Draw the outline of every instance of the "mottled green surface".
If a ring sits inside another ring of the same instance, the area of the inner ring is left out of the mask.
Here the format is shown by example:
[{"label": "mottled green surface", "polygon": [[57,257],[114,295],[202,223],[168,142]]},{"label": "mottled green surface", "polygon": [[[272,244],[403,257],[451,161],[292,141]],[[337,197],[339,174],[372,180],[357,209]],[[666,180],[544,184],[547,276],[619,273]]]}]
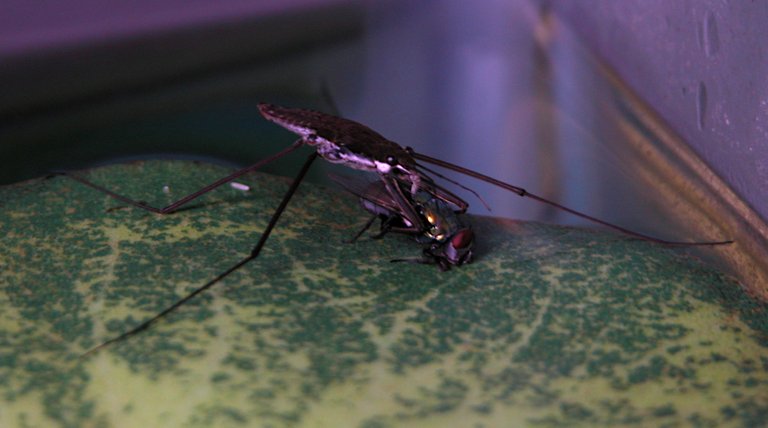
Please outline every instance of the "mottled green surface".
[{"label": "mottled green surface", "polygon": [[[443,273],[431,266],[389,263],[389,259],[418,256],[419,246],[402,235],[344,245],[366,218],[349,195],[309,185],[303,186],[260,257],[148,331],[81,361],[77,355],[145,319],[241,259],[253,245],[288,185],[285,179],[258,176],[245,180],[255,188],[247,194],[228,187],[207,196],[184,212],[162,217],[131,208],[111,209],[122,205],[63,176],[0,189],[0,427],[301,426],[354,427],[449,426],[461,427],[611,425],[666,426],[756,426],[768,419],[768,326],[764,308],[750,301],[730,279],[676,251],[612,234],[533,223],[473,219],[481,243],[476,263]],[[136,198],[160,205],[224,173],[220,168],[180,162],[153,162],[98,170],[90,178]]]}]

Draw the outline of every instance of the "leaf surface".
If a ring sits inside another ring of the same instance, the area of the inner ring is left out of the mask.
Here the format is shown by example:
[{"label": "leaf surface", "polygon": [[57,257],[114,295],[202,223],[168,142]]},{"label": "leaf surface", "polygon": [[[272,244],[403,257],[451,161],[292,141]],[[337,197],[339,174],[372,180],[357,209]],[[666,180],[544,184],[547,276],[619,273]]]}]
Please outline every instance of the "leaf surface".
[{"label": "leaf surface", "polygon": [[[346,243],[367,219],[353,197],[335,189],[303,184],[259,257],[145,332],[82,360],[77,356],[147,319],[245,257],[259,237],[290,181],[256,174],[243,181],[253,189],[247,193],[227,187],[210,193],[181,212],[163,217],[127,207],[64,176],[0,187],[0,426],[130,427],[143,426],[331,426],[335,427],[653,425],[753,425],[765,422],[768,411],[767,319],[764,306],[750,300],[730,278],[677,251],[611,233],[536,223],[471,217],[479,241],[476,262],[445,272],[424,264],[390,263],[390,259],[419,257],[420,245],[404,235]],[[226,169],[190,162],[153,161],[101,168],[88,173],[90,179],[123,194],[161,206],[227,173]]]}]

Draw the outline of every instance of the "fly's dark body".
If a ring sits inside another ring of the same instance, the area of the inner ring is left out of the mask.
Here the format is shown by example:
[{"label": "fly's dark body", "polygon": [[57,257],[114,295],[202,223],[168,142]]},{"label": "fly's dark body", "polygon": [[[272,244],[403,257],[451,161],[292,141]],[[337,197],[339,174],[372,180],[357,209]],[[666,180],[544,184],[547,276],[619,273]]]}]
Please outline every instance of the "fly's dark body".
[{"label": "fly's dark body", "polygon": [[403,210],[389,195],[381,182],[364,183],[333,175],[332,179],[360,199],[361,207],[373,215],[371,219],[353,240],[357,239],[377,218],[381,221],[380,232],[373,237],[378,238],[389,232],[404,233],[414,236],[416,241],[424,245],[421,259],[402,259],[394,261],[411,261],[436,265],[442,270],[447,270],[453,265],[461,265],[472,260],[474,245],[474,234],[462,213],[456,211],[446,202],[423,190],[419,190],[407,199],[415,209],[426,227],[420,228],[411,223],[403,214]]}]

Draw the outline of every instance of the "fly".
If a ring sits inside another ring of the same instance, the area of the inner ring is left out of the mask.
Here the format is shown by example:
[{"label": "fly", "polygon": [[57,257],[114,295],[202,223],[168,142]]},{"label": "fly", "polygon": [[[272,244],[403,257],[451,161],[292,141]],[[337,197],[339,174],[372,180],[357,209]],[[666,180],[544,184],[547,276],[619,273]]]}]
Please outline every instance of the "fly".
[{"label": "fly", "polygon": [[380,219],[380,231],[371,238],[378,239],[390,232],[412,235],[416,241],[424,245],[421,259],[397,259],[392,262],[412,262],[437,265],[443,272],[453,266],[468,263],[472,260],[474,245],[474,233],[462,214],[453,210],[448,203],[423,190],[419,191],[408,199],[422,219],[425,228],[418,228],[404,217],[402,209],[390,198],[381,182],[374,182],[366,184],[344,177],[332,175],[334,181],[359,198],[361,206],[373,216],[351,241],[358,239],[372,224],[376,219]]},{"label": "fly", "polygon": [[[431,203],[445,204],[457,215],[465,212],[469,206],[467,202],[434,181],[428,173],[444,178],[418,162],[425,162],[487,182],[522,196],[528,197],[633,237],[670,246],[710,246],[730,244],[731,240],[710,242],[679,242],[660,239],[626,229],[564,206],[529,192],[524,189],[448,162],[424,155],[391,141],[364,125],[347,119],[311,110],[280,107],[262,102],[258,107],[265,118],[297,134],[299,138],[289,147],[250,166],[241,169],[206,186],[162,208],[157,208],[116,193],[75,174],[61,173],[124,203],[159,214],[168,214],[209,191],[234,180],[294,151],[305,144],[316,149],[306,160],[270,219],[259,240],[247,256],[205,284],[199,287],[161,312],[134,328],[89,350],[84,357],[112,343],[125,339],[142,331],[258,256],[284,210],[314,161],[319,156],[330,162],[376,174],[385,190],[387,202],[395,207],[392,212],[411,228],[414,233],[425,233],[432,227],[427,216],[419,211]],[[458,244],[470,248],[475,238],[470,229],[452,229]],[[450,260],[452,247],[439,247],[449,241],[434,240],[435,249],[431,250],[437,259]],[[439,210],[443,219],[452,217]]]}]

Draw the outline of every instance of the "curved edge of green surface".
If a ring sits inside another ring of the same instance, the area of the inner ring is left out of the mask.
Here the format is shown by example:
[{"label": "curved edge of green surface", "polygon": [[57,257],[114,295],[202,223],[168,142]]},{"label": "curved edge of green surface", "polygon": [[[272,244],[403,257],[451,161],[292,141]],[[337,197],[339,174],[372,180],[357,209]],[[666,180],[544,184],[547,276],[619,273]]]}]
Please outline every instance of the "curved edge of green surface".
[{"label": "curved edge of green surface", "polygon": [[[127,207],[64,176],[0,188],[0,427],[238,426],[312,426],[357,427],[642,425],[647,426],[758,426],[768,419],[768,331],[765,307],[747,298],[733,280],[679,251],[609,233],[551,225],[472,217],[479,242],[476,262],[444,273],[432,266],[388,262],[420,255],[419,245],[403,235],[346,244],[367,218],[351,195],[304,183],[260,256],[147,331],[84,359],[78,358],[85,350],[138,324],[242,259],[253,246],[289,184],[286,179],[256,174],[240,181],[252,187],[248,193],[225,186],[172,216],[160,216]],[[136,198],[160,206],[227,173],[225,169],[197,163],[156,161],[108,167],[88,172],[89,179]]]}]

